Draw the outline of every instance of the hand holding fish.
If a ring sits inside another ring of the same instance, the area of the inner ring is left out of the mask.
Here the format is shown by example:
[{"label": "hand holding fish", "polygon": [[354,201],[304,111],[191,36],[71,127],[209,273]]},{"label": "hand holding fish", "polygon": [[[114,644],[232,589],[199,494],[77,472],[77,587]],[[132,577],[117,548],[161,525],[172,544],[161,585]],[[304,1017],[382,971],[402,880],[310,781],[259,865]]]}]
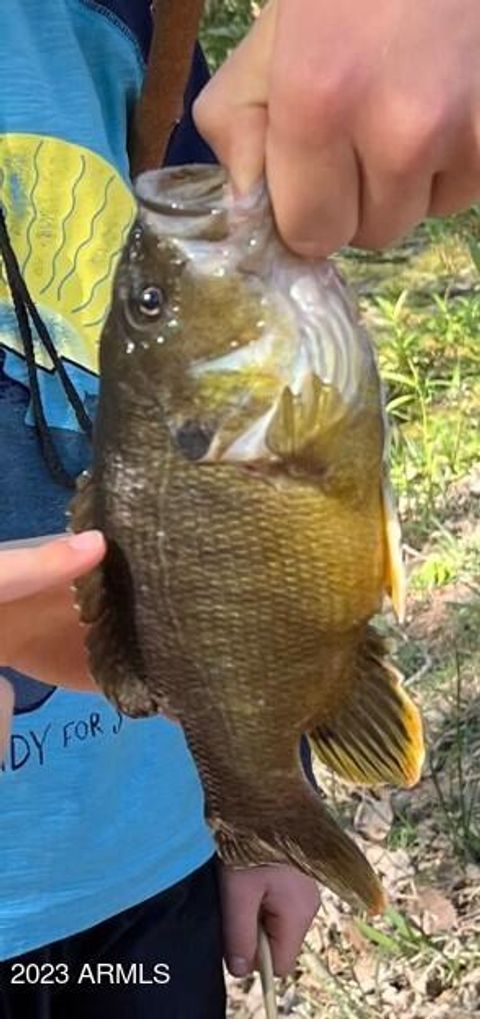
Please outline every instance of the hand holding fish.
[{"label": "hand holding fish", "polygon": [[220,882],[226,962],[231,973],[239,977],[251,972],[255,966],[258,926],[260,920],[269,939],[272,955],[274,971],[277,976],[287,976],[293,969],[305,935],[317,911],[319,904],[319,894],[315,882],[291,867],[281,865],[237,870],[222,866]]},{"label": "hand holding fish", "polygon": [[73,689],[92,690],[96,688],[88,673],[84,648],[85,632],[79,624],[70,587],[72,580],[97,565],[104,553],[103,537],[97,532],[57,539],[37,547],[14,548],[0,552],[0,663],[52,684],[67,685]]},{"label": "hand holding fish", "polygon": [[393,243],[427,216],[448,215],[468,207],[480,198],[480,143],[478,55],[480,51],[480,13],[477,0],[425,0],[420,4],[406,4],[404,0],[336,0],[271,0],[247,36],[196,102],[196,123],[243,192],[265,172],[278,227],[286,243],[300,255],[324,256],[347,244],[376,249]]}]

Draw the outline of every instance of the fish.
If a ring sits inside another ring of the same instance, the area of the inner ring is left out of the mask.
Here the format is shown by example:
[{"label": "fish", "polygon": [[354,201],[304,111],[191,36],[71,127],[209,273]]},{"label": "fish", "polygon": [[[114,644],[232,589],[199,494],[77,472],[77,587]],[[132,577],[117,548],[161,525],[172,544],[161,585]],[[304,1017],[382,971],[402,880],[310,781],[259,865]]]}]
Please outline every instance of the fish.
[{"label": "fish", "polygon": [[288,250],[278,234],[265,185],[245,198],[235,197],[222,167],[193,165],[145,172],[136,181],[138,212],[115,274],[111,306],[100,340],[100,388],[91,473],[81,479],[72,509],[72,530],[98,527],[106,536],[107,552],[102,564],[76,584],[92,676],[113,704],[131,718],[163,713],[181,724],[203,786],[206,816],[222,860],[234,867],[289,863],[328,886],[353,906],[376,913],[386,905],[382,885],[357,845],[334,818],[301,767],[300,744],[304,735],[320,761],[343,779],[359,784],[415,785],[420,775],[424,754],[421,715],[404,688],[374,619],[388,595],[400,617],[404,613],[405,587],[398,521],[388,480],[388,437],[384,395],[373,348],[348,287],[330,260],[303,260]]}]

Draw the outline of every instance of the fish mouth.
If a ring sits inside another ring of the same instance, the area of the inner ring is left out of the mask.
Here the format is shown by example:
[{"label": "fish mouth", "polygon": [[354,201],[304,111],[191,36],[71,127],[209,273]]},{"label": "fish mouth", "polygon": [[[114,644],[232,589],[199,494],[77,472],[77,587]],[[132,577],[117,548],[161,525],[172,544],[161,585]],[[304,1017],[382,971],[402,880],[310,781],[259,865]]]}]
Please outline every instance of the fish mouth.
[{"label": "fish mouth", "polygon": [[228,233],[228,205],[227,200],[228,176],[224,168],[214,165],[193,164],[146,171],[135,179],[135,193],[146,220],[159,232],[173,232],[178,236],[211,239],[220,239]]}]

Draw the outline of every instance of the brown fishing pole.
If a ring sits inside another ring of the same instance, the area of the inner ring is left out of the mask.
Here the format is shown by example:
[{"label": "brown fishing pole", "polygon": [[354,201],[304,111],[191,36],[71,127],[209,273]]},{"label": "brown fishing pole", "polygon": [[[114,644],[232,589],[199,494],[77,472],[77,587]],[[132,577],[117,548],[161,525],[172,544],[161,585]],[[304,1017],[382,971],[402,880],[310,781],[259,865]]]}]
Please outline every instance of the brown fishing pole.
[{"label": "brown fishing pole", "polygon": [[172,131],[182,116],[184,95],[192,62],[192,57],[205,0],[156,0],[154,7],[154,30],[149,61],[142,93],[133,120],[130,144],[132,177],[145,170],[157,168],[162,165]]}]

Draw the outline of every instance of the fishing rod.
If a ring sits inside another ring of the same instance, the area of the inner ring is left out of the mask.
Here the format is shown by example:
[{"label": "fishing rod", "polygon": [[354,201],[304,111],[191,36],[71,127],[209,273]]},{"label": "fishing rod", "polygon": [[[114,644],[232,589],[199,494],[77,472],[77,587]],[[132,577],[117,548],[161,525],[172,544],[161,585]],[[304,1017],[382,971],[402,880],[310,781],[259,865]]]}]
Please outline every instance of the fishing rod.
[{"label": "fishing rod", "polygon": [[156,169],[162,166],[172,131],[182,117],[184,96],[190,72],[193,54],[205,0],[157,0],[153,5],[154,28],[149,60],[141,96],[134,114],[129,147],[132,177],[146,170]]}]

